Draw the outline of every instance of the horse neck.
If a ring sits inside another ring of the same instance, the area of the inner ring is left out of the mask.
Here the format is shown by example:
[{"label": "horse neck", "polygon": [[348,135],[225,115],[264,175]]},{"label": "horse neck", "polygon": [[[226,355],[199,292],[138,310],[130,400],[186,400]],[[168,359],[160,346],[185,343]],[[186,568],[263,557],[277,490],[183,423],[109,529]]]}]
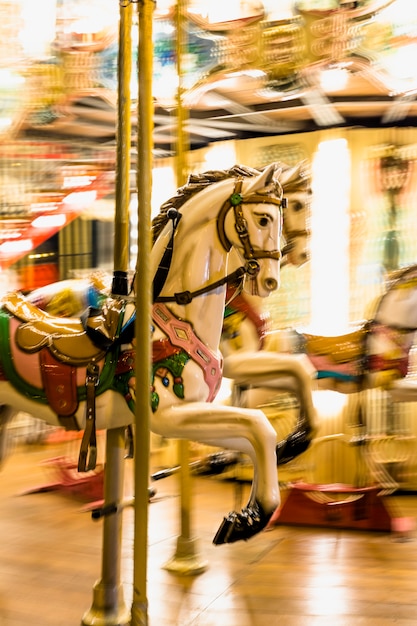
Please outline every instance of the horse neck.
[{"label": "horse neck", "polygon": [[270,322],[269,315],[263,311],[259,298],[255,297],[251,297],[242,293],[233,298],[233,289],[229,289],[227,293],[227,299],[232,298],[229,307],[229,318],[225,318],[224,325],[225,330],[224,335],[224,342],[227,343],[228,330],[234,336],[239,337],[233,342],[235,350],[238,348],[244,351],[257,351],[263,348],[267,332],[269,331]]},{"label": "horse neck", "polygon": [[[224,189],[210,194],[206,190],[198,195],[197,211],[190,211],[191,207],[185,207],[182,218],[176,231],[171,266],[160,296],[169,296],[186,291],[193,292],[211,284],[225,277],[227,272],[228,252],[222,247],[217,234],[217,214],[220,209],[219,199],[224,199]],[[223,320],[226,287],[222,286],[195,297],[188,305],[180,305],[171,301],[167,306],[175,316],[191,323],[197,336],[212,350],[218,350]],[[157,246],[151,251],[157,256],[161,256],[161,249]]]}]

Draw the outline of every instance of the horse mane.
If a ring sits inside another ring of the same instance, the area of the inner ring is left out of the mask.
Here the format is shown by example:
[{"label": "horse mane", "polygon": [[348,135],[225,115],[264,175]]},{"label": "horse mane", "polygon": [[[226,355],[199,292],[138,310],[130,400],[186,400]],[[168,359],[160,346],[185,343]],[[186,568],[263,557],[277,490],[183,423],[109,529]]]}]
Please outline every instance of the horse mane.
[{"label": "horse mane", "polygon": [[284,163],[278,163],[282,168],[282,172],[280,178],[280,182],[282,186],[284,194],[286,194],[305,191],[309,194],[312,194],[311,183],[311,171],[307,160],[302,160],[294,166],[290,166]]},{"label": "horse mane", "polygon": [[159,214],[154,217],[152,221],[152,238],[154,243],[168,221],[167,212],[172,208],[178,210],[192,197],[210,185],[230,178],[234,178],[239,176],[250,177],[259,175],[262,171],[242,165],[235,165],[231,168],[226,170],[212,170],[202,173],[194,174],[190,174],[186,184],[178,189],[175,196],[174,196],[161,205]]},{"label": "horse mane", "polygon": [[[167,215],[169,209],[173,208],[178,210],[192,197],[210,185],[230,178],[243,177],[252,177],[260,175],[264,168],[257,169],[242,165],[235,165],[229,169],[223,170],[212,170],[202,173],[190,174],[186,184],[177,190],[176,195],[165,202],[161,205],[159,214],[153,218],[151,227],[152,231],[152,239],[154,244],[169,219]],[[311,193],[311,178],[309,169],[306,161],[301,161],[296,166],[291,166],[283,162],[276,161],[276,169],[282,169],[279,179],[285,193],[300,191],[306,191]]]}]

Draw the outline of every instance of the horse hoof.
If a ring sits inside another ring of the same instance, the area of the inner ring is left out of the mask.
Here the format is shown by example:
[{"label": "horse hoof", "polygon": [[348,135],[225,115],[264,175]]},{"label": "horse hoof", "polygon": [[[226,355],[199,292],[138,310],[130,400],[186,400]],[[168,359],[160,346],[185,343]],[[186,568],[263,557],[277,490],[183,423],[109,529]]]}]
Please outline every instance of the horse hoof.
[{"label": "horse hoof", "polygon": [[311,427],[306,427],[301,429],[300,429],[293,432],[284,440],[278,443],[276,447],[277,465],[282,465],[291,461],[307,450],[312,442],[313,434]]},{"label": "horse hoof", "polygon": [[217,532],[213,540],[213,544],[218,545],[228,543],[233,543],[242,540],[246,541],[266,527],[271,517],[273,512],[266,514],[259,503],[255,503],[253,506],[247,507],[240,512],[233,512],[229,513],[228,517],[224,519]]}]

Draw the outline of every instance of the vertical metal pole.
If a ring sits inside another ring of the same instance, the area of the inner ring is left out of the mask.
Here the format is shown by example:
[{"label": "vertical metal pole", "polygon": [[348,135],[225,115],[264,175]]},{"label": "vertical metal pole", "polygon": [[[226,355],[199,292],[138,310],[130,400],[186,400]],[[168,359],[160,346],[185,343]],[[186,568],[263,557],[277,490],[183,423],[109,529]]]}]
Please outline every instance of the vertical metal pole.
[{"label": "vertical metal pole", "polygon": [[134,581],[132,611],[132,626],[146,626],[148,622],[147,576],[148,536],[148,491],[150,440],[150,401],[151,355],[150,333],[151,325],[151,279],[150,275],[151,229],[152,159],[153,106],[152,89],[153,59],[153,26],[152,19],[154,4],[153,0],[138,0],[139,29],[138,76],[138,144],[137,167],[138,207],[138,248],[136,282],[136,354],[141,356],[136,361],[136,409],[135,432],[135,511],[134,534]]},{"label": "vertical metal pole", "polygon": [[115,196],[116,200],[115,221],[114,258],[114,272],[112,288],[113,294],[124,295],[128,294],[127,271],[129,267],[129,220],[131,149],[131,98],[130,87],[132,68],[132,15],[133,11],[131,3],[126,5],[122,3],[120,8],[119,46],[118,57],[118,96],[116,173]]},{"label": "vertical metal pole", "polygon": [[[170,572],[192,575],[196,575],[203,572],[207,567],[207,562],[199,556],[197,549],[197,541],[192,535],[191,511],[192,507],[191,498],[191,479],[189,465],[189,441],[179,440],[178,445],[179,464],[181,468],[179,474],[181,501],[181,513],[180,517],[181,533],[177,540],[176,552],[164,567]],[[187,35],[185,27],[187,0],[178,0],[176,7],[176,50],[178,83],[177,96],[177,133],[176,156],[176,182],[178,188],[186,182],[187,174],[187,152],[189,148],[186,131],[184,125],[186,118],[186,112],[183,105],[183,54],[187,44]]]},{"label": "vertical metal pole", "polygon": [[[116,512],[104,516],[103,525],[102,554],[102,566],[101,579],[94,584],[92,607],[83,615],[82,626],[127,626],[130,622],[130,612],[125,605],[120,577],[121,565],[122,519],[123,507],[117,508],[123,498],[124,482],[125,448],[125,428],[117,428],[106,431],[106,460],[104,484],[104,496],[105,506],[115,505]],[[129,217],[128,212],[129,196],[131,128],[130,113],[131,106],[130,89],[132,44],[131,40],[132,18],[132,7],[130,3],[120,6],[118,67],[118,107],[115,222],[114,269],[112,291],[114,295],[127,295],[127,282],[129,231]]]}]

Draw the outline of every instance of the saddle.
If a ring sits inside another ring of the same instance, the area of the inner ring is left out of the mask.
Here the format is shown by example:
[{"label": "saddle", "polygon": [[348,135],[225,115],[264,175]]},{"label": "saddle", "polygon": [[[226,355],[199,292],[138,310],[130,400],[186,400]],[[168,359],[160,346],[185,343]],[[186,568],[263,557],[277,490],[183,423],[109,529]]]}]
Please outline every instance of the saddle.
[{"label": "saddle", "polygon": [[78,467],[80,471],[95,468],[96,458],[95,398],[100,378],[99,362],[103,360],[109,348],[118,338],[121,317],[125,306],[123,301],[110,299],[101,310],[88,309],[83,319],[73,318],[62,318],[50,315],[30,302],[20,292],[11,292],[4,297],[2,303],[3,309],[22,322],[16,329],[14,339],[16,346],[26,353],[39,353],[39,360],[42,382],[48,403],[66,429],[80,430],[75,416],[79,402],[77,386],[77,368],[85,368],[86,426],[81,445]]},{"label": "saddle", "polygon": [[52,316],[27,300],[23,295],[17,292],[13,292],[6,295],[3,300],[3,307],[10,313],[23,322],[16,331],[15,339],[18,346],[23,350],[30,353],[38,352],[46,346],[50,351],[59,361],[76,366],[85,366],[92,361],[98,361],[104,357],[105,350],[91,341],[80,319],[76,318],[63,318]]},{"label": "saddle", "polygon": [[307,353],[315,356],[319,356],[323,355],[330,356],[335,363],[346,363],[360,359],[363,355],[364,351],[364,344],[367,330],[362,327],[348,334],[337,336],[320,336],[305,334],[303,336]]}]

